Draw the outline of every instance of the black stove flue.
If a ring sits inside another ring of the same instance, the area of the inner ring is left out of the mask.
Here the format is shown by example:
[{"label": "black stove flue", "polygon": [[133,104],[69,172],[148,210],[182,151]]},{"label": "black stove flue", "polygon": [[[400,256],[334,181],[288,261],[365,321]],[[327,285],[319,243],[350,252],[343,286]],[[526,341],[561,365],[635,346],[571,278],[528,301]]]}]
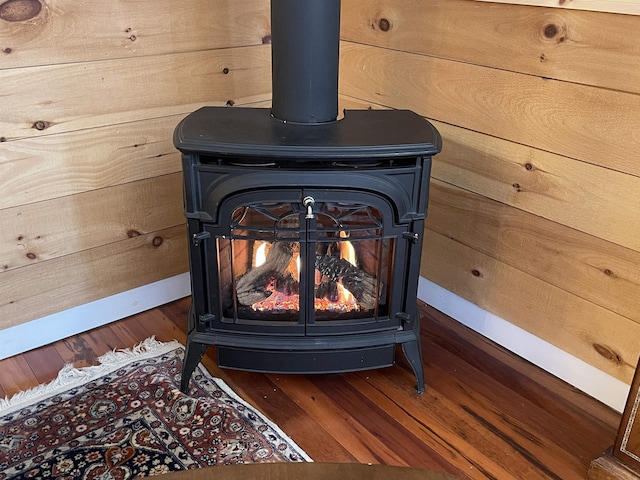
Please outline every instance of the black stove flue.
[{"label": "black stove flue", "polygon": [[338,114],[338,89],[340,10],[340,0],[271,0],[272,76],[273,93],[272,98],[272,113],[275,118],[289,122],[310,124],[335,121]]},{"label": "black stove flue", "polygon": [[174,144],[182,153],[185,213],[188,228],[192,299],[188,323],[188,336],[181,388],[186,391],[191,374],[207,348],[215,344],[220,367],[278,373],[329,373],[377,368],[394,364],[396,347],[400,345],[417,378],[417,391],[424,391],[419,321],[416,304],[423,232],[428,198],[431,157],[440,151],[441,141],[437,130],[423,118],[407,110],[368,110],[346,111],[343,119],[337,120],[337,107],[340,0],[272,0],[273,109],[205,107],[187,116],[175,129]]}]

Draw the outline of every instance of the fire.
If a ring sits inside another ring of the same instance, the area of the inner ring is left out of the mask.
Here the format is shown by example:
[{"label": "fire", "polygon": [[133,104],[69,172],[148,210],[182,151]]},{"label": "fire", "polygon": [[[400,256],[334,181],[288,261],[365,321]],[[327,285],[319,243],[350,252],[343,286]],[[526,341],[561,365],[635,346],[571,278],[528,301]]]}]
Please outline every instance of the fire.
[{"label": "fire", "polygon": [[267,242],[260,242],[260,244],[256,250],[255,255],[254,261],[253,263],[254,267],[258,267],[264,264],[266,261],[267,246]]},{"label": "fire", "polygon": [[[252,268],[260,267],[266,263],[268,253],[271,246],[269,242],[264,241],[260,241],[255,249],[253,263]],[[300,270],[300,257],[301,256],[297,255],[295,261],[292,261],[286,269],[284,273],[289,273],[295,277],[295,278],[299,278]]]},{"label": "fire", "polygon": [[[340,258],[346,260],[353,265],[357,266],[356,254],[355,249],[350,241],[345,240],[340,242],[339,245]],[[340,290],[344,291],[345,298],[340,300],[348,304],[356,304],[357,306],[357,301],[353,295],[346,289],[340,284],[338,284]],[[344,231],[340,231],[340,238],[348,238],[349,234]]]},{"label": "fire", "polygon": [[[271,292],[270,296],[264,300],[256,303],[250,307],[255,311],[263,312],[276,311],[291,311],[299,310],[299,295],[278,291],[276,287],[276,280],[272,278],[265,286],[265,290]],[[333,301],[325,296],[321,298],[314,298],[314,306],[316,311],[328,311],[342,313],[346,313],[360,310],[360,306],[355,296],[339,282],[335,282],[335,293]],[[343,240],[338,243],[338,253],[341,258],[356,266],[356,252],[352,243],[347,240]],[[260,242],[255,251],[254,256],[253,267],[259,267],[265,263],[270,245],[268,242]],[[300,261],[300,255],[297,255],[284,272],[299,280],[301,266]],[[314,276],[316,287],[321,283],[324,277],[317,269]],[[340,238],[345,239],[349,237],[348,232],[340,231]]]}]

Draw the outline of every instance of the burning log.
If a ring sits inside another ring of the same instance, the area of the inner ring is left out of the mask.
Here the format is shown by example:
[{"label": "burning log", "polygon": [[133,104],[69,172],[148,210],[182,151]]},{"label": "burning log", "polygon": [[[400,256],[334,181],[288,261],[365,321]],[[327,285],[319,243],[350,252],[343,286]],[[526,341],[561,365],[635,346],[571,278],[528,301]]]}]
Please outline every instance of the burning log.
[{"label": "burning log", "polygon": [[377,305],[376,286],[376,281],[375,277],[356,267],[346,260],[340,258],[329,256],[316,256],[315,267],[318,270],[324,275],[335,282],[340,281],[345,288],[356,298],[361,306],[366,309],[372,309]]},{"label": "burning log", "polygon": [[[294,244],[289,242],[274,242],[266,257],[265,261],[262,265],[255,267],[238,279],[236,286],[236,292],[239,303],[243,305],[248,306],[266,299],[273,293],[266,288],[272,279],[285,278],[284,273],[290,263],[294,253]],[[295,281],[291,276],[291,281]]]},{"label": "burning log", "polygon": [[332,302],[339,302],[339,291],[337,283],[331,280],[329,281],[324,281],[317,286],[316,293],[316,298],[326,298]]},{"label": "burning log", "polygon": [[299,295],[299,282],[290,274],[285,275],[277,274],[274,278],[274,287],[275,291],[280,292],[288,296]]}]

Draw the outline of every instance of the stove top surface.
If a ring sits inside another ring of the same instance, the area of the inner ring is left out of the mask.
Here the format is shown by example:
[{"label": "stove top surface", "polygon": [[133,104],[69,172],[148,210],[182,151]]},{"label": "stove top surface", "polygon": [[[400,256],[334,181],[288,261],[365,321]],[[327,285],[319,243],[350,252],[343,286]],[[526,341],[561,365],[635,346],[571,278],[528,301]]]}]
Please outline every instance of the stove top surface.
[{"label": "stove top surface", "polygon": [[319,124],[301,124],[289,123],[273,118],[269,109],[228,107],[203,107],[186,117],[176,128],[174,140],[175,147],[184,152],[201,152],[236,157],[283,158],[295,158],[300,160],[337,159],[341,160],[422,155],[436,155],[441,149],[441,138],[434,126],[422,117],[409,110],[347,110],[343,119]]}]

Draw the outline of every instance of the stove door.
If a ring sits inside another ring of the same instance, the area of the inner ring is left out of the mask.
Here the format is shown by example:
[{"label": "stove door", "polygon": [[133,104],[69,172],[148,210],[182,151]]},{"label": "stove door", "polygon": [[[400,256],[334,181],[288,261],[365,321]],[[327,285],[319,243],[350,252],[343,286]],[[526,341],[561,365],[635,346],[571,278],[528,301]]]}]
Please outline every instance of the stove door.
[{"label": "stove door", "polygon": [[213,239],[207,243],[207,269],[210,273],[209,307],[215,318],[213,329],[277,335],[320,335],[393,329],[399,328],[399,322],[391,312],[401,311],[404,272],[405,244],[401,237],[407,225],[395,225],[393,207],[385,198],[371,193],[335,190],[297,189],[293,190],[268,190],[233,195],[221,205],[218,226],[204,226]]},{"label": "stove door", "polygon": [[314,303],[307,312],[307,335],[384,330],[398,328],[398,321],[392,313],[400,310],[399,301],[402,297],[403,262],[396,260],[404,258],[403,242],[398,240],[407,226],[395,225],[393,209],[390,203],[382,197],[371,193],[334,190],[304,189],[304,197],[313,199],[313,217],[306,220],[307,271],[312,272],[310,282]]}]

